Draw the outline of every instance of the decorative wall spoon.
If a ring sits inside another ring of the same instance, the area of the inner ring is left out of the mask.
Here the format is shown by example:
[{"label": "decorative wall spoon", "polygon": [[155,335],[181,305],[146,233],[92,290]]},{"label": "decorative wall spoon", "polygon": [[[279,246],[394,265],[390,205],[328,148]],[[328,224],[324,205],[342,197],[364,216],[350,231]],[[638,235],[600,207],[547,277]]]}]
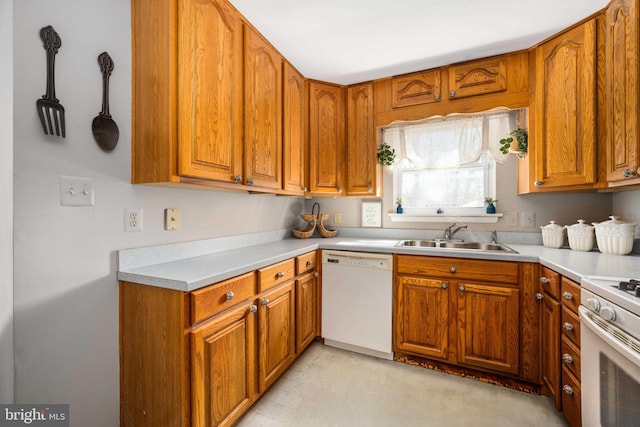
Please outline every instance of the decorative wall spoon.
[{"label": "decorative wall spoon", "polygon": [[117,125],[110,115],[109,108],[109,78],[114,68],[114,62],[107,52],[103,52],[98,57],[98,62],[103,75],[103,87],[102,110],[93,120],[92,125],[92,130],[95,140],[102,149],[106,151],[110,151],[114,149],[118,141],[119,135],[119,130]]}]

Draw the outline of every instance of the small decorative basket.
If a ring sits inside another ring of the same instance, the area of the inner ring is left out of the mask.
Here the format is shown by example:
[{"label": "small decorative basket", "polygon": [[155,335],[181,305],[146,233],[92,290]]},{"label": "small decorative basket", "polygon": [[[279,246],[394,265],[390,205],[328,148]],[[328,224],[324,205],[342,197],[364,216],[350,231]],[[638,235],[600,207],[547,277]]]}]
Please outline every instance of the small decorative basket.
[{"label": "small decorative basket", "polygon": [[[329,215],[320,213],[320,207],[319,203],[314,203],[311,214],[302,214],[301,218],[307,221],[307,226],[302,230],[292,230],[295,237],[302,239],[310,238],[316,229],[322,237],[327,238],[335,237],[337,233],[337,230],[332,230],[325,228],[324,221],[328,219]],[[318,213],[315,213],[316,207],[317,206]]]}]

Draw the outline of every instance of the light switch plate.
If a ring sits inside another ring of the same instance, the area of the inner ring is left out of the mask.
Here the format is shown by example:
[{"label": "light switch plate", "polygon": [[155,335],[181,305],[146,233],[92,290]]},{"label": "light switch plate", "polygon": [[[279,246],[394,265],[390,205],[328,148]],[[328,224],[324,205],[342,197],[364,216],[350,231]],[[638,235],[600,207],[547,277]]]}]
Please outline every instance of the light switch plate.
[{"label": "light switch plate", "polygon": [[180,225],[180,214],[179,209],[175,208],[166,208],[165,211],[165,230],[177,230]]},{"label": "light switch plate", "polygon": [[521,211],[519,220],[520,224],[519,223],[520,227],[525,228],[534,228],[535,226],[535,213],[533,212],[522,212]]},{"label": "light switch plate", "polygon": [[59,186],[60,192],[60,206],[93,206],[95,202],[94,195],[94,189],[93,180],[90,178],[66,176],[60,176]]},{"label": "light switch plate", "polygon": [[504,222],[506,227],[518,227],[518,213],[516,212],[505,212],[504,215]]}]

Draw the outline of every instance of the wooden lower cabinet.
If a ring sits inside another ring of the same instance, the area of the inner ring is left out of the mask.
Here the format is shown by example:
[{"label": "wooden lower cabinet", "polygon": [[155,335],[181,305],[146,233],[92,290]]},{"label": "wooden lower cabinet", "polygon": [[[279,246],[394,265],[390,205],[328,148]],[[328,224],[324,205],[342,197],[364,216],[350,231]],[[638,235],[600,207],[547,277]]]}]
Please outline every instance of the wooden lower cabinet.
[{"label": "wooden lower cabinet", "polygon": [[[121,410],[120,425],[124,427],[158,426],[185,427],[226,426],[235,424],[262,393],[268,389],[318,335],[318,304],[319,290],[316,272],[316,258],[315,251],[190,292],[186,292],[127,282],[120,282],[120,358]],[[300,271],[295,277],[294,268]]]},{"label": "wooden lower cabinet", "polygon": [[561,410],[560,377],[560,319],[561,307],[558,301],[548,294],[544,293],[540,293],[539,298],[541,302],[540,328],[541,340],[541,365],[542,381],[547,390],[546,390],[553,399],[557,410]]},{"label": "wooden lower cabinet", "polygon": [[523,272],[527,270],[520,263],[463,259],[410,256],[398,255],[396,259],[394,342],[394,351],[440,360],[450,364],[520,377],[532,381],[539,374],[533,366],[537,366],[537,341],[529,338],[537,327],[536,316],[531,314],[527,305],[523,305],[523,295],[530,296],[534,280]]},{"label": "wooden lower cabinet", "polygon": [[260,295],[258,308],[259,316],[259,380],[260,392],[264,392],[289,366],[295,358],[295,313],[294,282],[290,281]]},{"label": "wooden lower cabinet", "polygon": [[253,403],[257,397],[256,378],[256,330],[257,310],[252,300],[215,317],[196,328],[190,334],[192,371],[191,375],[192,426],[232,425]]}]

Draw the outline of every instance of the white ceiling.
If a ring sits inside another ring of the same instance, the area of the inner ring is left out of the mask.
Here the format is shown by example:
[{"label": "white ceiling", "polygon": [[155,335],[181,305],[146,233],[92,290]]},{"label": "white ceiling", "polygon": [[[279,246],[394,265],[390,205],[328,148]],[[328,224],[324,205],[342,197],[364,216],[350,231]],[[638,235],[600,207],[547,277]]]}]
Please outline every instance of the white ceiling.
[{"label": "white ceiling", "polygon": [[350,84],[528,48],[563,29],[604,8],[610,0],[277,0],[229,0],[305,77],[342,84]]}]

